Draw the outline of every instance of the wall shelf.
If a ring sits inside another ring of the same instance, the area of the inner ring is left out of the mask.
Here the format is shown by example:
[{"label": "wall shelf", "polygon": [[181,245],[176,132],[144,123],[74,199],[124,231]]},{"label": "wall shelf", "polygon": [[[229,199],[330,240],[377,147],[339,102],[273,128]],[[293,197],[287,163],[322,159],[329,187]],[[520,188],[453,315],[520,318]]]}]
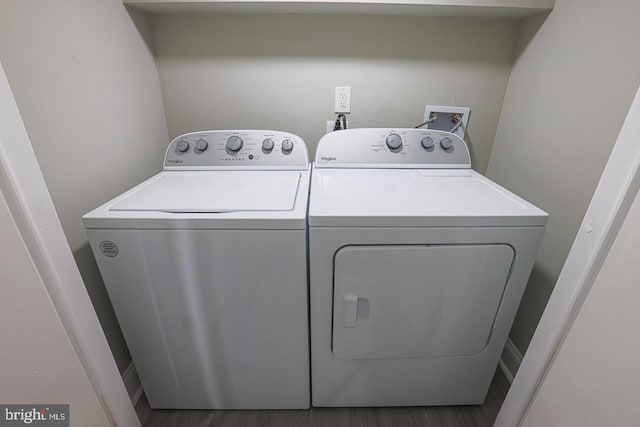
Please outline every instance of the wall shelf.
[{"label": "wall shelf", "polygon": [[462,16],[469,17],[486,17],[521,18],[541,12],[549,12],[553,7],[556,0],[393,0],[267,0],[122,0],[126,6],[150,13],[235,12],[274,13],[347,13],[401,15]]}]

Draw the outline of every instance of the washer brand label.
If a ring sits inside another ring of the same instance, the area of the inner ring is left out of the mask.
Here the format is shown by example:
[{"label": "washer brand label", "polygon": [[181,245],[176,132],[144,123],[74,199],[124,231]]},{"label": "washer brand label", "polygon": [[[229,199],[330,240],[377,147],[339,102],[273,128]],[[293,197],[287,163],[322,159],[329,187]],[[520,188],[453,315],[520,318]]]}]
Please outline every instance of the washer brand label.
[{"label": "washer brand label", "polygon": [[103,254],[108,257],[115,257],[118,255],[119,251],[118,247],[114,242],[107,240],[100,242],[100,249]]},{"label": "washer brand label", "polygon": [[322,156],[320,159],[320,160],[328,162],[337,160],[335,156]]},{"label": "washer brand label", "polygon": [[182,164],[183,162],[183,160],[179,159],[170,159],[166,162],[169,164]]}]

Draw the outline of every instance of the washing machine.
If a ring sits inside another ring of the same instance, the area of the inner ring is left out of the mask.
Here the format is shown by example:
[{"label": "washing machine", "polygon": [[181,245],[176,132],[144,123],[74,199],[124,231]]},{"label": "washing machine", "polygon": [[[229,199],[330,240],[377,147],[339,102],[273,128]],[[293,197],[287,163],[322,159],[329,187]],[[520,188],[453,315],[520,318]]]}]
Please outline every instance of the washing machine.
[{"label": "washing machine", "polygon": [[89,241],[151,408],[230,409],[278,409],[309,408],[310,401],[308,315],[307,214],[310,169],[305,142],[297,136],[287,132],[250,130],[246,131],[210,131],[185,134],[173,140],[166,151],[163,171],[82,217]]},{"label": "washing machine", "polygon": [[357,129],[332,132],[320,139],[312,174],[309,221],[312,406],[369,406],[466,405],[483,404],[535,259],[548,217],[545,212],[472,170],[468,146],[456,135],[444,131],[417,129]]}]

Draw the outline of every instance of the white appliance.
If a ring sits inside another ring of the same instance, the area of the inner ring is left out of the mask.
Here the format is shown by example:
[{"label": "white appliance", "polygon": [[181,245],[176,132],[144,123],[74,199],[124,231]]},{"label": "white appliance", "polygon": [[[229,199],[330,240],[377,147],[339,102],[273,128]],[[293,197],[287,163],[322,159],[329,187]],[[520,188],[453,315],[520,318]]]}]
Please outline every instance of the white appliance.
[{"label": "white appliance", "polygon": [[466,145],[457,135],[435,130],[411,129],[354,129],[329,133],[320,140],[312,175],[309,215],[309,233],[312,387],[313,406],[384,406],[481,404],[485,397],[530,273],[548,216],[545,212],[470,169],[470,156]]},{"label": "white appliance", "polygon": [[172,141],[167,149],[162,172],[87,214],[83,218],[91,246],[150,404],[152,408],[260,409],[308,408],[310,403],[308,316],[307,240],[306,221],[310,170],[306,145],[298,136],[283,131],[210,131],[185,134]]}]

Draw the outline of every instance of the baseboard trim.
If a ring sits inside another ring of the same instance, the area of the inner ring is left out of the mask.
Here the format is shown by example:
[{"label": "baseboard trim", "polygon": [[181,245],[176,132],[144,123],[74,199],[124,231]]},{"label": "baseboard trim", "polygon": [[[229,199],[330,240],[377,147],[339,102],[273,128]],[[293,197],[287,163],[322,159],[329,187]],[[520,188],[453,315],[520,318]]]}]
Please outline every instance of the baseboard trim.
[{"label": "baseboard trim", "polygon": [[499,365],[506,377],[510,384],[512,383],[515,376],[521,363],[522,363],[523,356],[511,340],[508,337],[500,360]]},{"label": "baseboard trim", "polygon": [[135,366],[133,362],[131,362],[127,369],[123,372],[122,377],[125,387],[134,406],[136,405],[142,394],[143,390],[141,382],[136,370]]}]

